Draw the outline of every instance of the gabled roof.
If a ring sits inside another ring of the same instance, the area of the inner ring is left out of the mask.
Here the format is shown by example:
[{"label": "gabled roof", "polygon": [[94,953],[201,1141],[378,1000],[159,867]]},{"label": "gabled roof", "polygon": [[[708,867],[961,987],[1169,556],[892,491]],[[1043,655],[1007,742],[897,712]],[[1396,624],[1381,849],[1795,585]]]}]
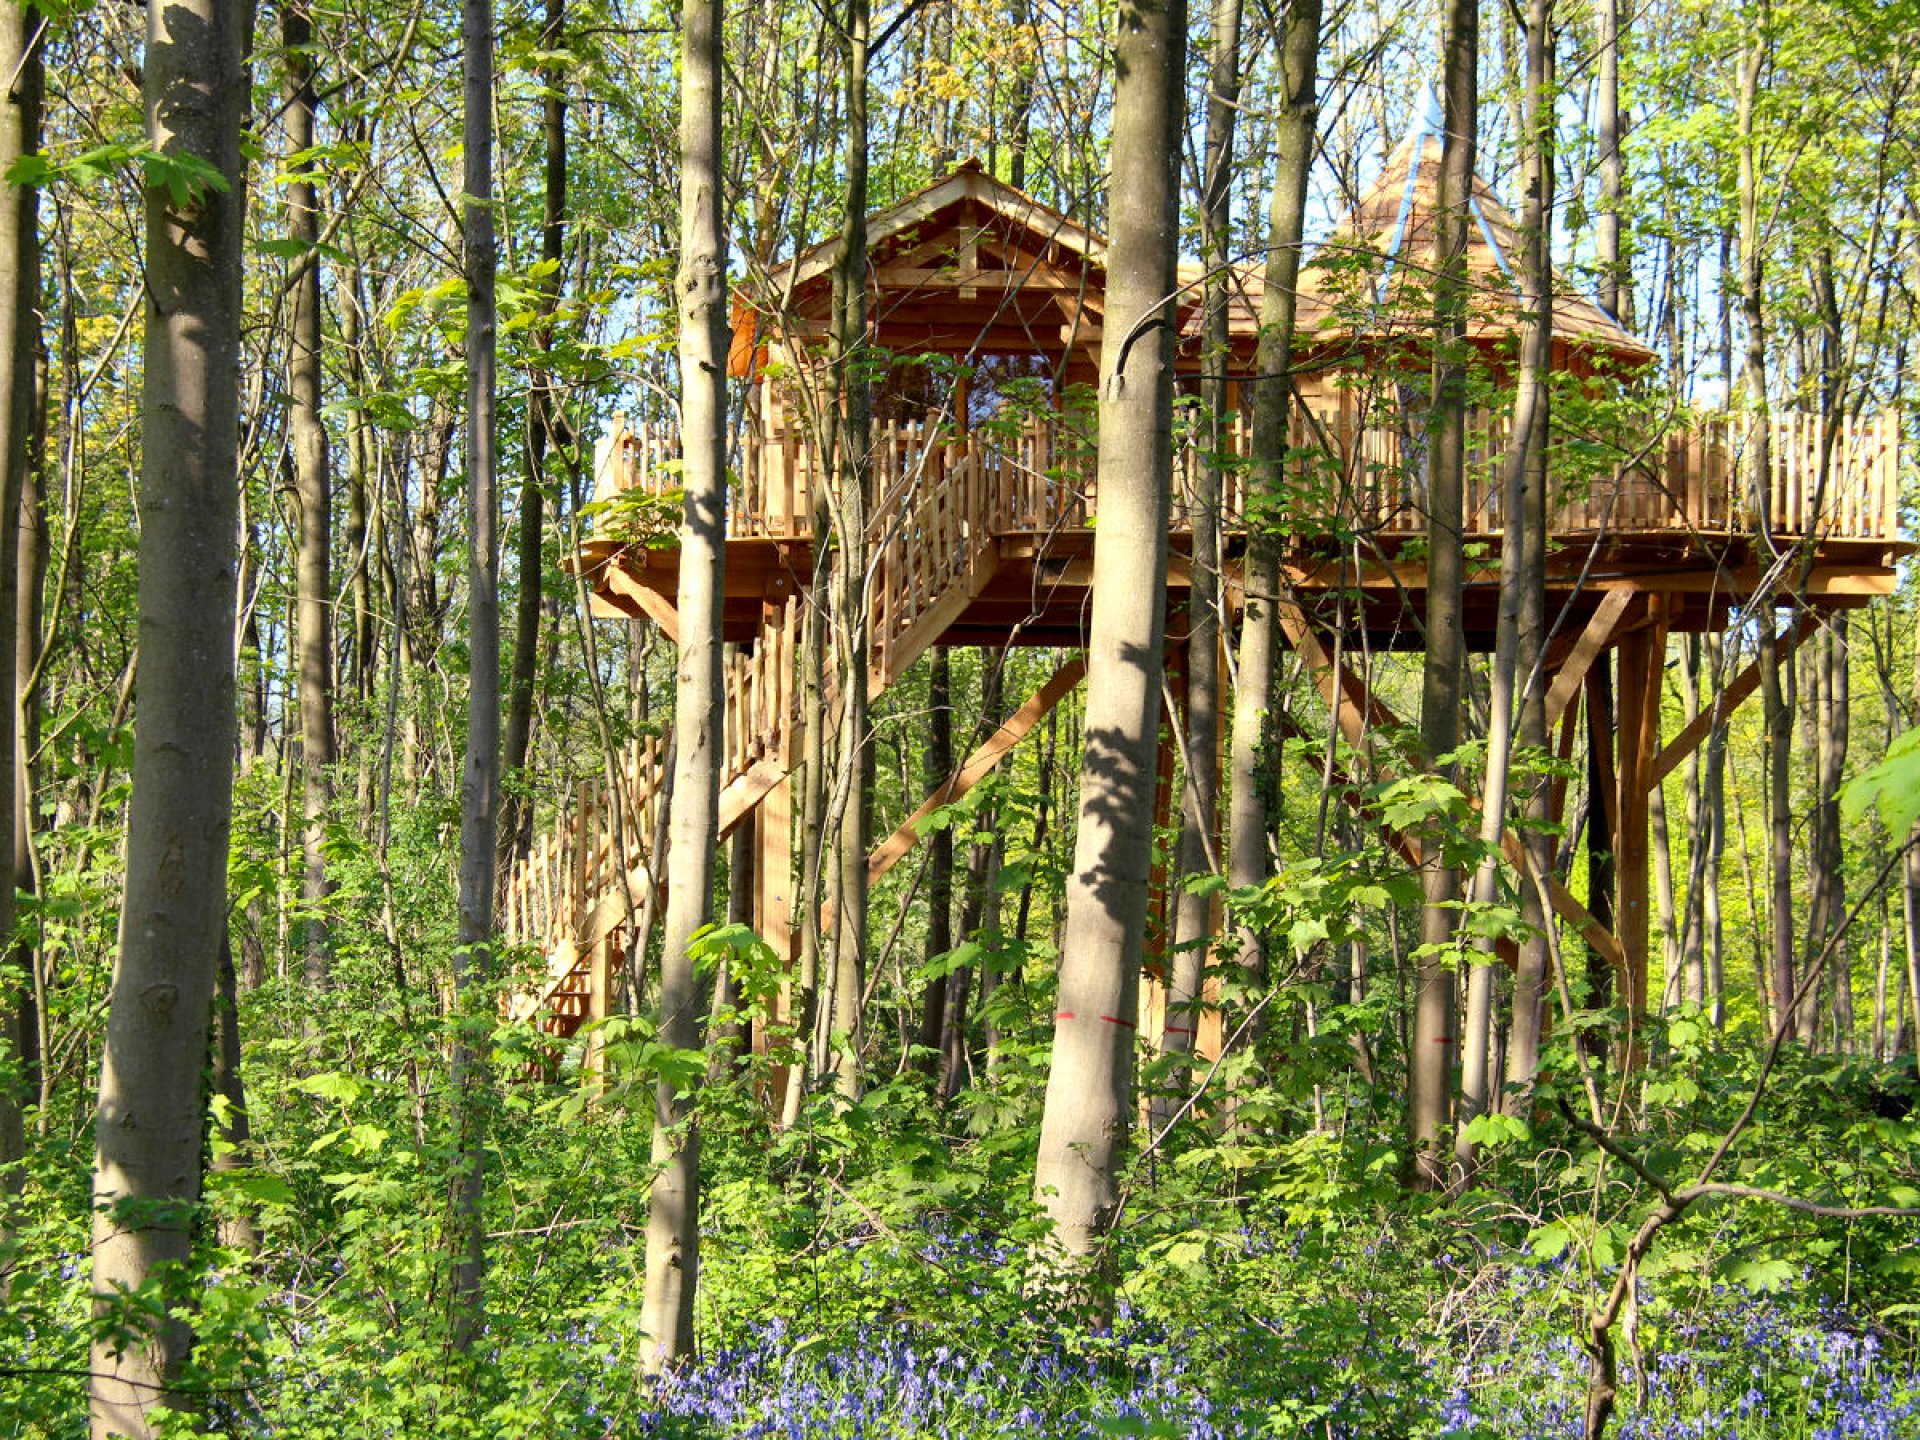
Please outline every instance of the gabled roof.
[{"label": "gabled roof", "polygon": [[[927,223],[968,201],[1011,226],[1104,267],[1106,241],[1084,226],[983,170],[978,160],[970,157],[943,177],[866,217],[869,253],[883,252],[893,240],[918,233]],[[819,243],[770,271],[767,280],[773,289],[800,288],[830,274],[838,244],[837,237]]]}]

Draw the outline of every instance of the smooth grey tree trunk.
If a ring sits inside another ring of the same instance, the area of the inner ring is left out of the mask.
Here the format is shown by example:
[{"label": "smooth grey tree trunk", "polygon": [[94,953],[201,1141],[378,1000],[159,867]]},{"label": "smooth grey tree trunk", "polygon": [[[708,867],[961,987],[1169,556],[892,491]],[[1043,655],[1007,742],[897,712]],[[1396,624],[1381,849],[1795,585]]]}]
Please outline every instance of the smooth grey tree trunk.
[{"label": "smooth grey tree trunk", "polygon": [[[929,693],[926,743],[924,753],[923,787],[929,795],[946,782],[953,770],[951,657],[948,648],[936,647],[929,658]],[[929,837],[930,854],[927,873],[928,917],[924,958],[929,964],[952,950],[952,907],[955,858],[952,827],[943,825]],[[916,1037],[916,1065],[932,1078],[940,1075],[946,1014],[947,976],[930,978],[923,986],[920,1023]]]},{"label": "smooth grey tree trunk", "polygon": [[[514,639],[504,724],[503,774],[522,777],[531,749],[544,574],[543,553],[549,452],[555,446],[562,402],[548,360],[555,342],[554,319],[562,291],[567,219],[567,68],[558,62],[541,66],[544,179],[539,278],[534,338],[541,359],[531,378],[528,399],[526,480],[520,497]],[[523,780],[504,795],[499,841],[502,865],[531,843],[533,812]],[[540,47],[550,56],[562,55],[566,44],[566,0],[547,0]]]},{"label": "smooth grey tree trunk", "polygon": [[[1521,218],[1523,309],[1519,386],[1514,421],[1515,444],[1510,448],[1508,494],[1518,500],[1513,523],[1520,552],[1515,666],[1519,684],[1516,737],[1523,748],[1539,755],[1548,748],[1544,686],[1539,664],[1545,640],[1548,454],[1553,325],[1550,241],[1554,207],[1556,98],[1554,14],[1552,0],[1530,0],[1526,15],[1527,97],[1523,150],[1527,171]],[[1546,927],[1553,922],[1542,902],[1542,886],[1553,865],[1548,776],[1536,772],[1527,778],[1525,794],[1528,825],[1521,838],[1531,877],[1521,877],[1519,910],[1528,928],[1521,944],[1513,985],[1506,1072],[1508,1113],[1526,1115],[1537,1073],[1551,953]]]},{"label": "smooth grey tree trunk", "polygon": [[1036,1197],[1053,1225],[1052,1253],[1082,1278],[1116,1210],[1131,1113],[1139,973],[1147,915],[1164,639],[1175,334],[1173,300],[1178,243],[1178,183],[1186,22],[1184,0],[1143,0],[1119,13],[1109,195],[1110,238],[1098,424],[1098,525],[1095,531],[1085,727],[1074,860],[1068,875],[1054,1034],[1036,1168]]},{"label": "smooth grey tree trunk", "polygon": [[233,641],[236,604],[237,456],[245,180],[240,144],[250,96],[251,4],[175,0],[148,8],[143,90],[149,139],[162,155],[192,154],[216,169],[225,187],[202,186],[183,204],[156,182],[145,191],[146,316],[140,501],[139,658],[125,888],[100,1081],[96,1129],[92,1282],[97,1330],[91,1353],[90,1411],[93,1436],[152,1437],[166,1409],[193,1409],[197,1400],[174,1389],[188,1355],[191,1285],[170,1296],[176,1307],[164,1321],[121,1295],[152,1297],[157,1271],[186,1265],[200,1192],[209,1018],[226,918],[226,873],[235,748]]},{"label": "smooth grey tree trunk", "polygon": [[[1313,161],[1318,118],[1317,76],[1322,16],[1321,0],[1303,0],[1289,8],[1282,46],[1279,108],[1275,129],[1275,186],[1270,207],[1260,333],[1256,348],[1247,493],[1248,548],[1244,565],[1244,597],[1229,745],[1228,879],[1235,890],[1263,885],[1273,873],[1269,855],[1270,802],[1277,793],[1279,746],[1275,743],[1270,713],[1275,691],[1280,578],[1278,533],[1285,517],[1275,512],[1289,436],[1293,342],[1308,180]],[[1262,985],[1267,977],[1265,938],[1253,926],[1238,926],[1239,960],[1251,984]]]},{"label": "smooth grey tree trunk", "polygon": [[1595,218],[1596,296],[1603,311],[1630,327],[1633,306],[1631,276],[1622,262],[1622,212],[1625,195],[1625,173],[1620,141],[1624,117],[1620,105],[1619,65],[1622,34],[1620,0],[1595,0],[1597,138],[1600,202]]},{"label": "smooth grey tree trunk", "polygon": [[[1464,469],[1466,461],[1466,246],[1477,131],[1478,0],[1448,0],[1443,41],[1444,136],[1436,233],[1436,355],[1428,440],[1428,540],[1421,740],[1427,762],[1437,765],[1459,745],[1464,659],[1460,622]],[[1421,953],[1415,963],[1414,1019],[1408,1061],[1408,1182],[1420,1189],[1440,1188],[1446,1181],[1447,1140],[1457,1048],[1454,977],[1443,953],[1454,941],[1454,906],[1460,891],[1458,871],[1443,860],[1437,835],[1425,837],[1422,871]]]},{"label": "smooth grey tree trunk", "polygon": [[[1204,285],[1202,339],[1202,398],[1208,428],[1189,509],[1192,555],[1185,649],[1186,709],[1181,819],[1174,864],[1173,948],[1160,1045],[1162,1053],[1191,1054],[1196,1037],[1211,936],[1212,896],[1191,891],[1181,882],[1215,869],[1219,779],[1220,639],[1219,620],[1222,468],[1231,440],[1227,373],[1231,356],[1229,329],[1231,207],[1235,124],[1241,83],[1239,61],[1242,0],[1214,0],[1209,29],[1209,71],[1202,202]],[[1155,1124],[1164,1124],[1184,1087],[1184,1068],[1168,1092],[1156,1101]]]},{"label": "smooth grey tree trunk", "polygon": [[322,420],[322,265],[313,250],[321,233],[312,155],[319,98],[316,86],[312,14],[307,0],[293,0],[282,8],[284,126],[288,153],[287,237],[302,246],[289,302],[288,431],[293,464],[296,549],[294,631],[302,756],[302,944],[304,980],[316,990],[329,984],[330,946],[325,906],[329,890],[324,846],[334,758],[331,521],[332,492],[328,436]]},{"label": "smooth grey tree trunk", "polygon": [[456,1352],[470,1354],[483,1327],[485,1314],[484,1169],[488,1092],[487,1037],[491,1029],[492,950],[500,763],[499,619],[498,610],[499,520],[496,417],[497,315],[492,150],[493,49],[491,0],[463,0],[463,262],[466,284],[466,450],[469,509],[468,614],[470,664],[468,729],[462,775],[458,929],[454,968],[458,1030],[454,1048],[451,1084],[458,1155],[452,1218],[451,1338]]},{"label": "smooth grey tree trunk", "polygon": [[[726,549],[727,350],[729,337],[721,156],[721,0],[689,0],[682,12],[680,155],[681,254],[677,283],[684,503],[677,601],[680,629],[674,712],[676,769],[671,804],[659,1004],[659,1035],[673,1049],[692,1052],[701,1044],[692,938],[712,920],[724,710],[722,611]],[[691,1354],[698,1264],[699,1129],[691,1098],[665,1077],[656,1082],[652,1156],[656,1172],[651,1191],[642,1328],[649,1344],[644,1363],[657,1370]]]},{"label": "smooth grey tree trunk", "polygon": [[839,770],[830,820],[836,833],[834,856],[837,900],[832,939],[831,1065],[838,1095],[857,1100],[862,1088],[862,1022],[868,901],[867,858],[872,777],[872,753],[868,722],[867,520],[870,500],[870,386],[864,371],[866,332],[869,0],[848,0],[846,13],[847,193],[842,242],[834,277],[834,361],[838,547],[834,599],[840,683]]},{"label": "smooth grey tree trunk", "polygon": [[[29,873],[26,826],[28,808],[16,793],[22,763],[15,744],[16,700],[22,678],[16,665],[22,597],[16,574],[27,536],[16,546],[16,533],[33,464],[38,420],[39,279],[38,190],[33,186],[9,184],[0,194],[0,834],[12,837],[12,862],[0,870],[0,938],[12,937],[16,876]],[[0,1197],[16,1188],[17,1162],[24,1158],[23,1110],[30,1099],[31,1070],[26,1061],[37,1053],[36,1016],[31,969],[38,961],[32,950],[22,945],[11,958],[24,961],[18,983],[0,988],[0,1067],[13,1067],[0,1082]],[[0,72],[11,80],[0,100],[0,174],[20,157],[38,151],[44,64],[38,37],[39,13],[29,6],[0,7]],[[0,1232],[7,1217],[0,1211]]]},{"label": "smooth grey tree trunk", "polygon": [[[1747,498],[1763,560],[1775,554],[1770,503],[1771,447],[1764,305],[1765,260],[1762,243],[1755,108],[1771,45],[1761,33],[1741,60],[1736,98],[1739,233],[1738,258],[1740,301],[1746,332],[1744,401],[1750,421],[1745,449]],[[1795,989],[1795,932],[1792,901],[1792,822],[1790,792],[1791,711],[1782,692],[1782,666],[1775,634],[1775,609],[1771,596],[1762,596],[1758,607],[1762,716],[1767,743],[1770,883],[1769,981],[1774,1002],[1773,1025],[1795,1038],[1797,1021],[1788,1004]]]}]

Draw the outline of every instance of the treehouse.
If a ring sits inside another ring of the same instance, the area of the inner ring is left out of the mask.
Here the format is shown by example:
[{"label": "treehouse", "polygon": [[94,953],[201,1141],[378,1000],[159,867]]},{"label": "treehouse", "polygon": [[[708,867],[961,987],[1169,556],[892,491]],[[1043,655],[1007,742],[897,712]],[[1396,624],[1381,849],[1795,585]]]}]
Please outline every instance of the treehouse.
[{"label": "treehouse", "polygon": [[[1899,555],[1896,421],[1889,415],[1836,421],[1779,412],[1760,419],[1661,414],[1630,381],[1652,352],[1556,276],[1547,711],[1564,754],[1584,704],[1594,733],[1611,737],[1603,810],[1619,873],[1610,931],[1553,876],[1545,880],[1555,910],[1618,969],[1630,1004],[1646,1002],[1648,792],[1707,734],[1713,715],[1663,737],[1659,692],[1668,634],[1772,621],[1776,553],[1799,546],[1793,577],[1806,603],[1782,642],[1791,647],[1828,611],[1891,592]],[[880,695],[932,646],[1082,646],[1098,503],[1089,406],[1104,329],[1104,242],[1096,233],[968,164],[868,218],[869,340],[877,355],[871,459],[869,695]],[[1285,535],[1281,626],[1350,743],[1395,719],[1341,655],[1420,646],[1425,605],[1423,423],[1432,326],[1431,263],[1441,142],[1430,132],[1413,134],[1301,272],[1292,445],[1280,506],[1264,513]],[[831,306],[833,244],[805,252],[738,296],[730,367],[749,397],[732,468],[725,592],[727,706],[721,828],[752,826],[751,923],[785,960],[794,952],[793,771],[798,759],[798,623],[813,573],[814,493],[822,483],[819,364]],[[615,960],[658,877],[650,852],[665,746],[652,739],[629,753],[618,793],[591,782],[509,877],[505,931],[548,956],[548,974],[513,1005],[557,1038],[606,1013]],[[1181,268],[1178,429],[1168,596],[1170,641],[1181,637],[1193,566],[1217,563],[1232,607],[1245,543],[1246,382],[1254,372],[1263,272],[1257,264],[1231,271],[1221,553],[1193,553],[1194,480],[1207,444],[1192,403],[1201,369],[1199,267]],[[1516,225],[1478,180],[1471,201],[1469,338],[1476,372],[1492,398],[1514,363]],[[1462,620],[1470,648],[1492,649],[1502,526],[1499,473],[1508,422],[1494,398],[1471,415],[1465,527],[1471,546]],[[645,617],[674,635],[678,551],[607,521],[577,556],[599,615]],[[596,494],[613,517],[673,492],[676,443],[670,428],[617,422],[597,449]],[[868,873],[876,880],[916,844],[915,821],[976,783],[1080,680],[1084,662],[1070,658],[901,828],[874,847]],[[1766,535],[1744,475],[1760,425],[1770,438]],[[1594,680],[1596,661],[1618,651],[1617,706]],[[1753,691],[1756,673],[1732,681],[1722,711]]]}]

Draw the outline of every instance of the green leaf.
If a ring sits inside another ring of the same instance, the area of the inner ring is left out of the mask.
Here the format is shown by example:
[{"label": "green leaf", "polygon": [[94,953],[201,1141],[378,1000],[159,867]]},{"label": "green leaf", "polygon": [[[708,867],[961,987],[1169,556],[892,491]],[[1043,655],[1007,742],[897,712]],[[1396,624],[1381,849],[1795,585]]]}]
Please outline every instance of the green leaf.
[{"label": "green leaf", "polygon": [[1472,1144],[1493,1147],[1512,1142],[1524,1142],[1531,1138],[1530,1128],[1517,1116],[1491,1112],[1476,1116],[1463,1128],[1463,1135]]},{"label": "green leaf", "polygon": [[4,178],[8,184],[16,186],[44,187],[56,177],[58,170],[44,150],[43,151],[16,157],[6,170]]},{"label": "green leaf", "polygon": [[147,186],[165,188],[172,206],[182,208],[197,204],[210,193],[227,193],[231,187],[227,179],[212,162],[187,152],[162,152],[147,150],[139,155]]},{"label": "green leaf", "polygon": [[293,1088],[323,1099],[330,1099],[349,1106],[358,1101],[365,1093],[365,1084],[354,1077],[338,1072],[324,1072],[296,1083]]},{"label": "green leaf", "polygon": [[1753,1292],[1767,1292],[1783,1289],[1796,1278],[1797,1270],[1793,1263],[1777,1258],[1751,1259],[1743,1258],[1732,1260],[1720,1267],[1722,1276],[1732,1283]]},{"label": "green leaf", "polygon": [[1877,810],[1889,834],[1903,839],[1920,817],[1920,727],[1914,727],[1893,740],[1884,759],[1842,786],[1840,797],[1842,811],[1849,823],[1857,823],[1870,808]]},{"label": "green leaf", "polygon": [[295,1200],[295,1193],[281,1177],[266,1172],[254,1170],[210,1171],[206,1182],[209,1190],[217,1194],[228,1194],[250,1204],[268,1206],[291,1206]]},{"label": "green leaf", "polygon": [[1546,1260],[1555,1258],[1565,1252],[1572,1240],[1571,1232],[1563,1222],[1552,1222],[1535,1231],[1528,1241],[1529,1252],[1539,1259]]}]

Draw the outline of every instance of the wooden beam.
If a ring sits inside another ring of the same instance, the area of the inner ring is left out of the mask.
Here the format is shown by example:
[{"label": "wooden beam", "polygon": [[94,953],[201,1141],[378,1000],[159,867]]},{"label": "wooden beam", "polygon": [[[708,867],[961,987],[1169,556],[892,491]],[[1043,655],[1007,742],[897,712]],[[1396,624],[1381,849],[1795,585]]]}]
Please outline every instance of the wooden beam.
[{"label": "wooden beam", "polygon": [[1357,751],[1368,750],[1367,737],[1370,729],[1398,727],[1398,717],[1372,694],[1370,687],[1351,671],[1343,659],[1336,668],[1333,657],[1315,634],[1302,608],[1289,596],[1275,599],[1276,613],[1288,643],[1304,657],[1347,743]]},{"label": "wooden beam", "polygon": [[[1660,783],[1695,750],[1705,737],[1737,709],[1759,686],[1762,676],[1761,665],[1757,660],[1724,688],[1713,707],[1700,713],[1657,753],[1650,765],[1646,780],[1648,788]],[[1775,644],[1778,661],[1784,665],[1798,646],[1816,627],[1818,622],[1812,611],[1803,610]]]},{"label": "wooden beam", "polygon": [[869,884],[878,880],[914,847],[920,839],[919,824],[940,807],[955,802],[980,782],[1086,674],[1085,656],[1077,656],[1064,662],[1040,689],[1011,716],[884,841],[870,852],[868,862]]},{"label": "wooden beam", "polygon": [[604,570],[606,588],[616,597],[635,606],[656,624],[671,641],[678,644],[678,622],[677,607],[660,592],[640,583],[620,564],[612,564]]},{"label": "wooden beam", "polygon": [[1636,598],[1635,592],[1628,590],[1611,590],[1604,593],[1598,606],[1556,675],[1546,698],[1546,724],[1549,730],[1558,722],[1578,693],[1588,671],[1610,642],[1618,624]]},{"label": "wooden beam", "polygon": [[794,767],[784,754],[764,757],[725,787],[720,796],[719,822],[721,839],[747,817],[766,795],[788,777]]}]

